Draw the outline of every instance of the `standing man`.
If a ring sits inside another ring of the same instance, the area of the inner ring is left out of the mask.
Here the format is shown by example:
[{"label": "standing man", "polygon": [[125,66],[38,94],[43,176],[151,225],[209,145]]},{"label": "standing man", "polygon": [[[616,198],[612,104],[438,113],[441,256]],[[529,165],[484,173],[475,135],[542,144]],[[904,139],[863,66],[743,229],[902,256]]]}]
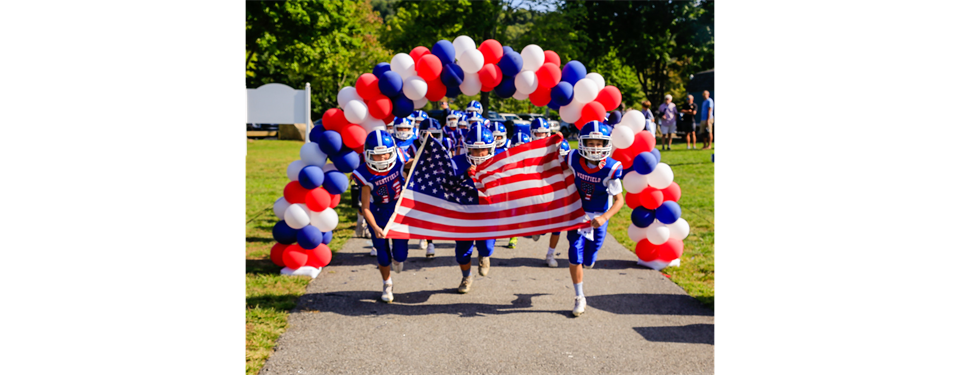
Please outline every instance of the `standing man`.
[{"label": "standing man", "polygon": [[678,130],[686,133],[685,138],[687,145],[687,149],[691,149],[691,137],[692,139],[693,150],[697,148],[695,146],[696,142],[696,135],[694,127],[696,123],[695,118],[697,113],[698,107],[694,102],[694,97],[688,94],[686,102],[680,106],[681,117],[678,123]]},{"label": "standing man", "polygon": [[662,135],[662,151],[669,150],[671,149],[672,135],[676,133],[676,123],[678,115],[677,108],[672,102],[672,96],[668,94],[665,97],[665,102],[659,107],[659,111],[661,118],[660,128]]},{"label": "standing man", "polygon": [[699,129],[702,134],[703,149],[712,149],[712,142],[713,138],[712,134],[714,119],[713,113],[714,105],[714,101],[710,97],[710,92],[706,90],[703,92],[704,100],[701,107],[701,112]]}]

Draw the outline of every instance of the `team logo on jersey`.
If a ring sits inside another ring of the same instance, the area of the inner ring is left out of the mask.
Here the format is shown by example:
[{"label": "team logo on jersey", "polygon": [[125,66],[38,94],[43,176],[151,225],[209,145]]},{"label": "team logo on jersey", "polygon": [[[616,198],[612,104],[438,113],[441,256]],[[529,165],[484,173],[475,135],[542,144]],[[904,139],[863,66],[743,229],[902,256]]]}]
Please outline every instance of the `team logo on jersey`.
[{"label": "team logo on jersey", "polygon": [[592,195],[594,191],[594,184],[592,183],[584,182],[582,183],[581,184],[581,189],[584,194],[584,199],[588,201],[592,200]]}]

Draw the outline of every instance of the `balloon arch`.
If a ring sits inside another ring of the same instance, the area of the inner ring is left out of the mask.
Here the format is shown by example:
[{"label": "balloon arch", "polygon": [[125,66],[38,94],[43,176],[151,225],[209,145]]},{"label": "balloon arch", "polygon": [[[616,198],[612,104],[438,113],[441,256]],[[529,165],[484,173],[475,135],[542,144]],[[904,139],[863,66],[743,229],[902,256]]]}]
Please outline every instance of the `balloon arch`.
[{"label": "balloon arch", "polygon": [[653,134],[645,130],[647,121],[640,111],[615,112],[608,120],[605,112],[614,110],[621,104],[621,93],[615,86],[605,85],[604,77],[597,73],[589,73],[582,63],[573,59],[562,66],[558,53],[530,44],[518,52],[489,38],[478,46],[469,36],[459,36],[452,43],[441,39],[430,49],[419,45],[409,53],[397,53],[389,63],[378,63],[371,72],[360,75],[353,87],[343,87],[337,94],[338,108],[330,108],[323,114],[322,125],[310,130],[309,139],[300,150],[300,159],[291,162],[286,171],[290,181],[274,205],[274,212],[281,220],[274,226],[273,235],[277,242],[271,250],[271,260],[283,269],[282,274],[317,276],[333,255],[327,246],[338,223],[338,215],[334,209],[349,186],[347,175],[360,166],[364,140],[369,132],[383,128],[397,117],[406,117],[431,101],[492,91],[501,98],[529,99],[534,106],[547,106],[559,112],[561,119],[580,128],[589,121],[602,121],[614,126],[611,139],[614,149],[612,157],[620,162],[628,172],[623,177],[627,205],[633,210],[628,235],[636,244],[638,263],[658,270],[671,265],[678,265],[683,248],[683,240],[689,233],[689,225],[681,216],[678,202],[681,193],[669,166],[661,162]]}]

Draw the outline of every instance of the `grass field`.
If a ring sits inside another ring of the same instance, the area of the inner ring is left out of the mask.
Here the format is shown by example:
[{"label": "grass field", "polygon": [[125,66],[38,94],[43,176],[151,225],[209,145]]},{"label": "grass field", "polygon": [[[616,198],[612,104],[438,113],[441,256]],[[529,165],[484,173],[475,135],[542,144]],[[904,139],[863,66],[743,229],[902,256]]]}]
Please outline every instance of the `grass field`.
[{"label": "grass field", "polygon": [[[299,149],[303,143],[298,141],[250,140],[247,145],[246,184],[246,287],[247,303],[246,320],[247,374],[258,373],[287,325],[287,316],[305,290],[310,278],[281,276],[279,272],[281,268],[273,264],[268,257],[273,244],[272,229],[277,220],[272,209],[273,204],[282,194],[283,187],[289,182],[285,172],[288,164],[299,157]],[[662,161],[671,166],[682,192],[680,200],[682,215],[690,224],[691,232],[685,242],[680,267],[672,267],[662,270],[676,283],[707,306],[713,309],[714,291],[714,164],[709,160],[713,150],[685,150],[685,144],[674,141],[673,151],[662,152]],[[350,191],[343,193],[338,210],[340,222],[329,247],[335,252],[353,235],[357,219],[356,212],[349,207]],[[626,235],[632,210],[625,206],[610,222],[609,231],[620,243],[632,250],[636,244]],[[571,149],[577,148],[577,141],[570,141]]]}]

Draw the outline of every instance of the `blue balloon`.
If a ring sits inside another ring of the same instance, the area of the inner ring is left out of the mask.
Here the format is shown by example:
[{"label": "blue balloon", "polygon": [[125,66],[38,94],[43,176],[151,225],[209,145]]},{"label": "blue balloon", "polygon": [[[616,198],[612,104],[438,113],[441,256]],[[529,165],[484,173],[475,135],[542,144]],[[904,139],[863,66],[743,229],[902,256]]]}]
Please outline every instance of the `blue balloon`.
[{"label": "blue balloon", "polygon": [[330,194],[334,195],[341,194],[346,191],[349,187],[349,180],[346,175],[338,171],[331,170],[326,173],[324,183],[323,181],[323,186]]},{"label": "blue balloon", "polygon": [[354,151],[350,150],[351,151],[346,152],[341,155],[338,155],[332,158],[332,163],[336,166],[337,170],[343,173],[351,173],[355,170],[360,166],[360,159],[358,154]]},{"label": "blue balloon", "polygon": [[558,111],[559,111],[560,106],[555,99],[551,99],[551,101],[547,104],[548,108]]},{"label": "blue balloon", "polygon": [[297,243],[304,249],[314,249],[322,243],[323,237],[323,233],[316,226],[308,225],[297,231]]},{"label": "blue balloon", "polygon": [[587,73],[585,66],[577,60],[571,60],[563,67],[562,72],[562,76],[561,81],[567,82],[571,84],[571,85],[575,85],[579,80],[584,79]]},{"label": "blue balloon", "polygon": [[275,240],[279,243],[288,245],[293,243],[297,241],[297,230],[290,227],[284,222],[286,221],[281,220],[274,225],[273,232],[273,236]]},{"label": "blue balloon", "polygon": [[443,67],[441,74],[441,82],[448,88],[454,86],[458,87],[462,82],[464,78],[464,72],[460,66],[454,64],[450,64]]},{"label": "blue balloon", "polygon": [[656,162],[659,163],[661,162],[661,154],[659,150],[655,147],[649,152],[654,155],[656,159]]},{"label": "blue balloon", "polygon": [[385,62],[382,62],[377,64],[374,68],[372,73],[379,79],[381,78],[383,73],[387,71],[391,71],[390,64]]},{"label": "blue balloon", "polygon": [[556,86],[551,89],[551,102],[555,102],[559,106],[565,106],[569,104],[573,99],[574,92],[573,85],[567,82],[560,81]]},{"label": "blue balloon", "polygon": [[447,90],[445,96],[449,98],[454,99],[461,94],[461,90],[460,90],[459,86],[446,86]]},{"label": "blue balloon", "polygon": [[510,76],[503,76],[501,83],[497,86],[494,89],[495,94],[502,98],[510,98],[515,94],[516,90],[515,81],[514,77]]},{"label": "blue balloon", "polygon": [[383,73],[378,82],[378,86],[382,94],[391,98],[395,97],[402,93],[402,87],[403,81],[401,77],[397,72],[388,71]]},{"label": "blue balloon", "polygon": [[503,52],[505,56],[508,52],[513,52],[515,51],[511,48],[513,47],[506,46],[502,46]]},{"label": "blue balloon", "polygon": [[319,138],[326,130],[319,123],[323,120],[318,120],[314,122],[314,126],[311,130],[309,136],[309,141],[319,144]]},{"label": "blue balloon", "polygon": [[522,57],[519,53],[512,51],[508,52],[504,51],[504,55],[503,56],[498,64],[504,77],[508,76],[513,77],[517,75],[520,71],[522,67],[523,63]]},{"label": "blue balloon", "polygon": [[676,222],[681,216],[681,209],[678,203],[671,201],[664,201],[661,206],[656,209],[656,219],[665,224],[672,224]]},{"label": "blue balloon", "polygon": [[330,243],[332,240],[332,231],[328,232],[323,232],[323,238],[322,243],[326,245]]},{"label": "blue balloon", "polygon": [[399,95],[392,99],[393,106],[392,110],[392,114],[397,117],[403,118],[409,116],[413,112],[414,108],[414,103],[404,95]]},{"label": "blue balloon", "polygon": [[640,228],[645,228],[652,224],[656,218],[654,210],[649,210],[641,206],[637,206],[633,211],[631,215],[631,220],[634,225]]},{"label": "blue balloon", "polygon": [[636,156],[633,161],[633,170],[642,175],[646,175],[651,173],[657,165],[657,161],[655,156],[650,152],[642,152]]},{"label": "blue balloon", "polygon": [[324,179],[324,173],[321,167],[309,165],[303,168],[302,168],[298,176],[298,179],[302,187],[309,190],[322,186]]},{"label": "blue balloon", "polygon": [[452,43],[446,40],[440,40],[433,45],[431,52],[433,55],[437,56],[440,61],[442,65],[454,64],[455,58],[455,49]]},{"label": "blue balloon", "polygon": [[339,153],[342,147],[342,137],[337,131],[325,131],[320,135],[318,136],[316,142],[323,153],[329,156]]},{"label": "blue balloon", "polygon": [[617,124],[621,121],[622,117],[622,115],[620,111],[612,111],[608,116],[608,124],[612,126]]}]

